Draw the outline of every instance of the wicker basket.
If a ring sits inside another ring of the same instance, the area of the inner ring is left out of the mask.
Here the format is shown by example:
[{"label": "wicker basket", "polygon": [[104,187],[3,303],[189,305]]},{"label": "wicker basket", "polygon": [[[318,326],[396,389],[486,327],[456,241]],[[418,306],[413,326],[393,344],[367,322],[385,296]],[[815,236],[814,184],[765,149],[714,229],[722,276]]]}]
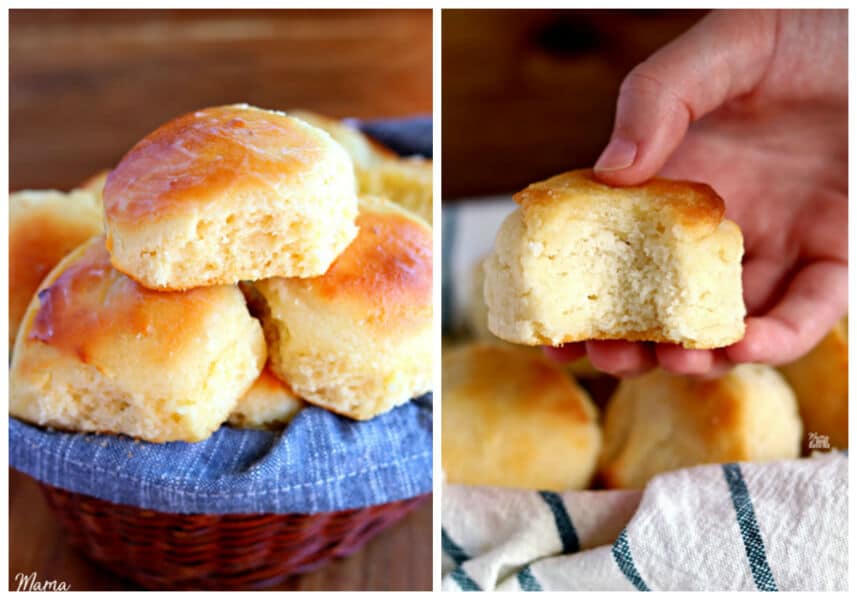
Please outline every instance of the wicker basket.
[{"label": "wicker basket", "polygon": [[39,483],[48,502],[67,530],[71,541],[93,559],[118,575],[133,581],[148,589],[214,589],[227,590],[262,588],[274,585],[289,576],[315,569],[332,559],[346,556],[356,551],[379,532],[398,521],[429,497],[425,495],[411,499],[358,509],[316,514],[242,514],[219,515],[166,513],[113,503]]}]

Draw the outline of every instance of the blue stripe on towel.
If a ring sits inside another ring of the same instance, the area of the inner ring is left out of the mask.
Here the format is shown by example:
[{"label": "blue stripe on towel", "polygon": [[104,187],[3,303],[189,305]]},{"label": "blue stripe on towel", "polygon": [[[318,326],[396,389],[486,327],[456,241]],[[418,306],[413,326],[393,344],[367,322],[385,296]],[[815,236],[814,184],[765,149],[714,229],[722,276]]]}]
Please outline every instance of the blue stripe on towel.
[{"label": "blue stripe on towel", "polygon": [[777,591],[777,587],[769,566],[764,545],[758,525],[749,493],[739,465],[734,463],[721,465],[729,489],[750,567],[757,588],[762,591]]},{"label": "blue stripe on towel", "polygon": [[482,591],[478,584],[463,570],[462,564],[470,559],[469,555],[455,542],[452,539],[444,528],[442,528],[442,550],[456,563],[456,568],[449,573],[463,591]]},{"label": "blue stripe on towel", "polygon": [[517,577],[521,590],[526,591],[543,591],[543,588],[533,574],[529,565],[527,565],[520,570],[517,574]]},{"label": "blue stripe on towel", "polygon": [[452,264],[458,223],[458,215],[455,205],[442,209],[442,300],[441,306],[442,312],[442,333],[450,333],[454,325],[455,308],[453,305],[454,301]]},{"label": "blue stripe on towel", "polygon": [[580,548],[578,536],[560,495],[554,492],[540,491],[539,494],[552,512],[562,545],[564,554],[568,554],[578,552]]},{"label": "blue stripe on towel", "polygon": [[634,563],[627,537],[627,532],[623,528],[612,548],[613,555],[618,567],[626,577],[634,586],[638,591],[651,591],[639,573]]},{"label": "blue stripe on towel", "polygon": [[454,579],[462,591],[482,591],[476,582],[465,573],[461,566],[457,566],[449,575]]},{"label": "blue stripe on towel", "polygon": [[442,550],[454,561],[456,565],[460,565],[470,559],[469,555],[457,544],[453,541],[444,528],[442,528]]}]

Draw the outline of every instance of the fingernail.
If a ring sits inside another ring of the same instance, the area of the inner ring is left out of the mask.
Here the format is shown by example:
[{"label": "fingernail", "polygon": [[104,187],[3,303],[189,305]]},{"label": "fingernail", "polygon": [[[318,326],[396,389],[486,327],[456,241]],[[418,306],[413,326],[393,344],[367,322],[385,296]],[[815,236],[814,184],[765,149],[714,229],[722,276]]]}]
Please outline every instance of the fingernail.
[{"label": "fingernail", "polygon": [[637,151],[637,145],[633,142],[619,138],[613,138],[602,153],[594,167],[595,171],[612,171],[624,169],[630,167],[633,163],[636,157]]}]

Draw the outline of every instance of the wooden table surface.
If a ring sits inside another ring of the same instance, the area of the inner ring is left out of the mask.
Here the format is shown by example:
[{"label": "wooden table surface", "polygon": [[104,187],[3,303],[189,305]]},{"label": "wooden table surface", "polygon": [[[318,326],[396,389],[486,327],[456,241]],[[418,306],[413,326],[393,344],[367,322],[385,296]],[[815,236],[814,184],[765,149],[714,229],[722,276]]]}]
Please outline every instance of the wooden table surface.
[{"label": "wooden table surface", "polygon": [[[290,578],[273,589],[313,591],[328,590],[430,590],[432,585],[432,502],[426,502],[400,522],[382,533],[354,555],[328,564],[317,571]],[[99,567],[66,542],[63,531],[33,479],[9,468],[10,491],[9,572],[10,590],[16,589],[15,574],[37,572],[39,581],[58,580],[67,582],[72,590],[133,590],[139,588],[132,583],[117,577]]]},{"label": "wooden table surface", "polygon": [[[432,11],[38,11],[12,10],[10,20],[10,188],[69,188],[101,169],[112,166],[141,137],[170,118],[204,106],[240,102],[276,109],[306,108],[336,117],[376,118],[432,113]],[[282,590],[431,589],[432,557],[431,505],[427,504],[353,556],[284,583]],[[125,589],[129,584],[96,567],[66,544],[34,482],[14,471],[10,477],[10,585],[16,572],[38,571],[40,579],[64,579],[75,589]]]}]

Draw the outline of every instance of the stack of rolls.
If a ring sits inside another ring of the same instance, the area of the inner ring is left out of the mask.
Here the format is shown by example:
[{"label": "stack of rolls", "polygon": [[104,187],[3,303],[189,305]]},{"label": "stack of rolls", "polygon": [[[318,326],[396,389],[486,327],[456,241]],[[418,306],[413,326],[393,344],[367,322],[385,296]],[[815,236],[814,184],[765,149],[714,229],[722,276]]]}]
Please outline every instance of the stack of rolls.
[{"label": "stack of rolls", "polygon": [[[95,176],[70,195],[24,193],[13,195],[10,233],[13,269],[10,292],[29,303],[19,320],[11,367],[10,414],[32,423],[67,430],[123,434],[154,442],[203,440],[225,422],[248,427],[264,427],[288,421],[307,402],[355,419],[370,419],[430,390],[431,364],[432,236],[430,226],[416,215],[384,199],[358,196],[352,160],[344,148],[324,131],[290,115],[240,104],[199,110],[168,122],[135,145],[109,174]],[[28,258],[42,241],[32,234],[39,220],[67,222],[62,234],[46,238],[39,262]],[[41,216],[47,204],[57,217]]]}]

